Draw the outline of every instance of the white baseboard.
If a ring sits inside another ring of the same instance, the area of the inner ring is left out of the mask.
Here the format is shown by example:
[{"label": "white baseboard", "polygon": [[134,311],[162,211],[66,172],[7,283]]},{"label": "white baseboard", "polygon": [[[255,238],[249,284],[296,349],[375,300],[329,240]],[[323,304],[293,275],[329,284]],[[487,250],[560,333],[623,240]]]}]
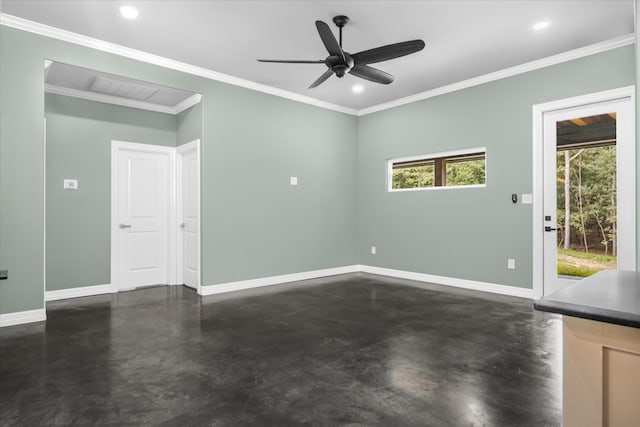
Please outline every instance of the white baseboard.
[{"label": "white baseboard", "polygon": [[[361,272],[461,288],[504,295],[533,299],[533,290],[531,289],[456,278],[364,265],[352,265],[341,267],[268,277],[226,283],[215,285],[201,286],[198,293],[204,296],[230,292],[311,279],[326,277],[343,274]],[[45,292],[45,300],[48,301],[111,293],[111,285],[107,284]],[[46,320],[45,308],[27,311],[4,314],[0,314],[0,327],[9,326]]]},{"label": "white baseboard", "polygon": [[45,292],[45,301],[52,301],[73,298],[97,295],[111,293],[112,289],[110,284],[105,284],[103,285],[99,285],[79,287]]},{"label": "white baseboard", "polygon": [[528,288],[524,288],[463,279],[399,270],[371,266],[361,265],[359,270],[362,272],[399,278],[443,285],[473,290],[493,293],[524,298],[533,299],[533,290]]},{"label": "white baseboard", "polygon": [[261,278],[204,286],[200,286],[199,294],[204,296],[236,291],[297,281],[331,276],[349,273],[360,272],[360,265],[352,265],[348,266],[319,270]]},{"label": "white baseboard", "polygon": [[533,299],[533,290],[531,289],[449,277],[385,268],[363,265],[352,265],[349,266],[269,277],[226,283],[215,285],[201,286],[199,294],[204,296],[249,289],[266,286],[343,274],[361,272],[442,285],[498,294]]},{"label": "white baseboard", "polygon": [[46,320],[46,312],[44,308],[33,310],[18,312],[4,314],[0,314],[0,327],[4,327],[22,324],[42,321]]}]

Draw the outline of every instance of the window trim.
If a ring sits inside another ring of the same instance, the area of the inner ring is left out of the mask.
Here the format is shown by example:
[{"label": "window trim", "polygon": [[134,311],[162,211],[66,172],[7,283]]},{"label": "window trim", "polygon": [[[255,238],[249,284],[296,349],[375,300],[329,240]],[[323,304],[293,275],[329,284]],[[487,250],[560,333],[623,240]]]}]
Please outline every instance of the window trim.
[{"label": "window trim", "polygon": [[[472,148],[434,153],[423,155],[412,156],[393,158],[387,160],[387,192],[407,192],[433,190],[459,189],[478,188],[486,188],[488,178],[487,155],[487,151],[486,147],[476,147]],[[409,188],[393,188],[393,165],[397,163],[435,160],[435,159],[475,154],[480,153],[484,153],[485,167],[485,182],[481,184],[442,186],[419,187]]]}]

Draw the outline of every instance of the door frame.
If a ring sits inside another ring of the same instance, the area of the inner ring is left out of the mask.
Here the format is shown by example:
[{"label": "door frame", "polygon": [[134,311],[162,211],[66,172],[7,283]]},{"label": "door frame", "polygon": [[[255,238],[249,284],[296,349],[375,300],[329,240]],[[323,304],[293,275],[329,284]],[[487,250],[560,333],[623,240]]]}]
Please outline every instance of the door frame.
[{"label": "door frame", "polygon": [[[532,207],[533,259],[532,279],[534,299],[538,299],[543,296],[544,288],[544,263],[543,240],[544,216],[544,171],[543,167],[544,141],[544,115],[547,113],[605,102],[628,99],[634,114],[631,114],[630,136],[635,142],[635,85],[620,88],[538,104],[532,107],[533,117],[533,203]],[[624,209],[633,220],[626,226],[633,235],[634,244],[629,249],[633,251],[631,255],[635,270],[637,240],[635,219],[636,215],[636,166],[635,143],[624,147],[622,153],[617,146],[617,157],[633,159],[633,179],[628,182],[628,192],[634,196],[633,200],[618,202],[618,212]]]},{"label": "door frame", "polygon": [[[182,214],[183,180],[183,152],[195,149],[198,168],[197,173],[197,182],[198,188],[196,192],[197,196],[198,226],[198,236],[197,251],[198,267],[197,292],[199,295],[201,291],[202,274],[201,243],[201,227],[202,223],[201,206],[201,183],[200,148],[200,139],[196,139],[188,143],[176,147],[176,200],[177,224],[182,223]],[[183,236],[179,226],[175,228],[177,247],[176,262],[176,283],[180,284],[184,283],[183,271],[184,247]]]},{"label": "door frame", "polygon": [[133,151],[158,154],[169,154],[169,190],[168,199],[169,203],[168,210],[168,223],[167,279],[169,285],[177,284],[176,269],[176,233],[171,232],[172,227],[177,227],[176,186],[175,147],[171,147],[155,145],[112,140],[111,145],[111,238],[111,260],[110,264],[111,286],[111,292],[115,293],[120,290],[119,275],[119,239],[121,235],[119,231],[118,208],[118,156],[121,151]]}]

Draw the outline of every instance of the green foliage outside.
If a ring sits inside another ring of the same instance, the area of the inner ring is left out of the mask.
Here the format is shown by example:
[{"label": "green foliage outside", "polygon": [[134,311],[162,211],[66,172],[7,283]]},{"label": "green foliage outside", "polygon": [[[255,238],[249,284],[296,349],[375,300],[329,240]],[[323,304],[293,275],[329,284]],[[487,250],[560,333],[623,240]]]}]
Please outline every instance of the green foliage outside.
[{"label": "green foliage outside", "polygon": [[[616,268],[617,225],[616,162],[616,146],[605,146],[561,151],[557,152],[557,175],[558,265],[558,274],[585,277],[607,268]],[[567,217],[567,207],[569,222],[564,221]]]},{"label": "green foliage outside", "polygon": [[[473,185],[485,183],[485,160],[472,160],[470,161],[452,162],[446,164],[446,186]],[[412,188],[434,187],[435,178],[434,180],[435,169],[433,163],[414,167],[402,168],[394,168],[392,175],[392,188],[397,189]]]},{"label": "green foliage outside", "polygon": [[579,266],[569,265],[559,262],[558,263],[558,275],[578,277],[588,277],[596,273],[601,270],[597,270],[587,267],[583,266]]},{"label": "green foliage outside", "polygon": [[430,164],[416,167],[393,169],[392,182],[392,189],[432,187],[434,184],[434,165]]},{"label": "green foliage outside", "polygon": [[[596,251],[615,256],[617,219],[616,214],[616,146],[607,146],[557,152],[557,169],[558,183],[557,187],[558,201],[558,242],[560,247],[569,248],[579,248],[585,252]],[[569,228],[565,228],[565,189],[565,171],[567,159],[564,153],[568,153],[569,167]]]},{"label": "green foliage outside", "polygon": [[613,263],[613,267],[617,261],[617,258],[613,256],[594,253],[586,253],[581,251],[573,250],[566,250],[559,247],[558,252],[559,255],[564,255],[582,259],[589,260],[599,263]]},{"label": "green foliage outside", "polygon": [[587,277],[599,271],[606,269],[616,269],[616,257],[593,253],[587,253],[576,250],[566,250],[558,247],[558,254],[557,271],[559,275],[581,277]]},{"label": "green foliage outside", "polygon": [[473,160],[471,161],[447,163],[446,168],[446,182],[447,186],[484,184],[486,179],[485,170],[485,160]]}]

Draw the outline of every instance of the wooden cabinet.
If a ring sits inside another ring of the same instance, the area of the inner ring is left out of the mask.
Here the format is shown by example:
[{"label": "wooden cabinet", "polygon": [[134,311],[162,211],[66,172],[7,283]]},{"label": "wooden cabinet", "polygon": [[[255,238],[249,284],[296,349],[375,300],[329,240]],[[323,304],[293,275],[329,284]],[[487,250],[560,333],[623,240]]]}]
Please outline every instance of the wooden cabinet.
[{"label": "wooden cabinet", "polygon": [[563,323],[564,331],[563,366],[564,372],[563,395],[563,427],[640,427],[640,329],[573,317],[564,315]]}]

